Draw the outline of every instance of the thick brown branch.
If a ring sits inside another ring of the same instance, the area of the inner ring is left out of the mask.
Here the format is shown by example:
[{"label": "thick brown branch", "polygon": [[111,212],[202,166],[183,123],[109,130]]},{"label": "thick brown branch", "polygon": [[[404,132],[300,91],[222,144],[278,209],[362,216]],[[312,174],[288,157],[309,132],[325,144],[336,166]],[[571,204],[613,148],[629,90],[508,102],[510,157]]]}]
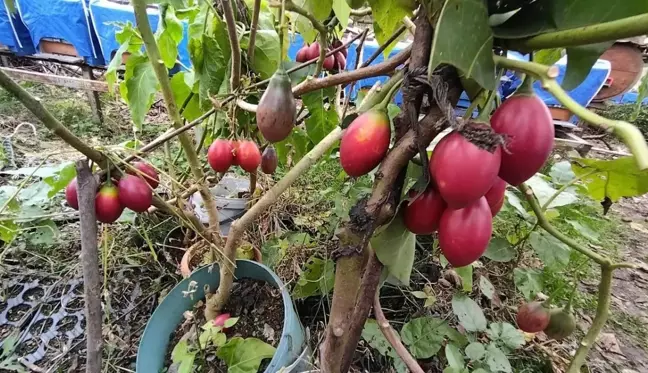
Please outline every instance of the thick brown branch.
[{"label": "thick brown branch", "polygon": [[232,70],[230,80],[232,91],[235,91],[238,87],[240,83],[241,71],[241,54],[236,27],[236,23],[233,10],[232,0],[221,0],[224,16],[226,21],[231,51],[231,60]]},{"label": "thick brown branch", "polygon": [[252,20],[251,21],[249,41],[248,50],[248,54],[249,64],[253,65],[254,61],[255,45],[259,17],[261,2],[261,0],[254,0]]}]

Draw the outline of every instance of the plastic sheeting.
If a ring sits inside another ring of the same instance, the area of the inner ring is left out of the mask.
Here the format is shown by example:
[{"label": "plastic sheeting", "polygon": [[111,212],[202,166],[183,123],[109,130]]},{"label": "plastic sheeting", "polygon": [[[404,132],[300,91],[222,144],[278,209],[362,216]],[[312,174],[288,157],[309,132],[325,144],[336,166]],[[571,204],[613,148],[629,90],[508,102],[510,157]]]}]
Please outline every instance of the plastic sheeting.
[{"label": "plastic sheeting", "polygon": [[28,30],[34,43],[38,45],[43,38],[49,38],[62,39],[74,46],[79,56],[84,58],[90,65],[104,65],[103,58],[97,46],[93,45],[92,41],[91,26],[88,22],[87,6],[80,0],[17,0],[16,2],[20,15]]},{"label": "plastic sheeting", "polygon": [[17,12],[10,17],[7,10],[6,3],[0,6],[0,43],[6,46],[11,50],[18,55],[28,55],[36,52],[28,30],[27,29],[20,18]]},{"label": "plastic sheeting", "polygon": [[[95,31],[98,37],[102,55],[107,65],[120,46],[116,39],[115,34],[120,30],[120,24],[124,24],[128,22],[135,24],[135,18],[132,6],[124,4],[115,3],[105,0],[90,0],[90,13],[92,18]],[[178,58],[182,65],[188,68],[192,66],[188,51],[188,24],[183,21],[184,35],[183,39],[178,47]],[[159,13],[157,9],[148,8],[147,11],[153,32],[157,29],[159,18]]]}]

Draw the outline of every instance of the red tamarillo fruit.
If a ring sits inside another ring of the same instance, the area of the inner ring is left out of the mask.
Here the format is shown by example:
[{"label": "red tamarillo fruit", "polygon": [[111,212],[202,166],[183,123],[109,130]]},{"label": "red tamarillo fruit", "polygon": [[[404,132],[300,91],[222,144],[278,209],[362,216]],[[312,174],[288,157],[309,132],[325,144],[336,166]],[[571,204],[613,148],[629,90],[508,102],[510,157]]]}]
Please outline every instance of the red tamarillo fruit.
[{"label": "red tamarillo fruit", "polygon": [[541,302],[532,302],[530,303],[526,303],[519,309],[516,317],[516,321],[520,329],[529,333],[534,333],[542,331],[548,326],[550,319],[550,312],[543,306]]},{"label": "red tamarillo fruit", "polygon": [[389,117],[385,111],[381,110],[372,110],[358,116],[348,127],[341,140],[340,149],[340,158],[341,166],[349,176],[356,177],[361,176],[366,174],[377,166],[385,156],[389,147],[391,133]]},{"label": "red tamarillo fruit", "polygon": [[273,174],[277,168],[278,162],[276,151],[272,145],[269,145],[262,154],[261,167],[262,171],[266,174]]},{"label": "red tamarillo fruit", "polygon": [[318,42],[313,42],[308,48],[308,55],[307,53],[308,60],[310,60],[318,58],[320,54],[320,46]]},{"label": "red tamarillo fruit", "polygon": [[[222,139],[215,139],[208,149],[207,156],[208,162],[213,170],[217,172],[226,172],[234,162],[235,155],[234,154],[234,147],[232,146],[233,140],[232,142]],[[238,146],[238,142],[236,142],[237,148]]]},{"label": "red tamarillo fruit", "polygon": [[236,157],[241,168],[248,172],[253,172],[257,169],[261,162],[261,154],[257,145],[253,141],[245,140],[240,142],[238,149]]},{"label": "red tamarillo fruit", "polygon": [[429,186],[422,194],[414,190],[409,191],[409,197],[414,199],[409,201],[404,211],[404,223],[408,230],[414,234],[425,235],[431,234],[437,230],[441,216],[446,207],[445,203],[438,192],[433,187]]},{"label": "red tamarillo fruit", "polygon": [[345,70],[346,66],[346,59],[344,55],[340,52],[336,52],[334,56],[335,56],[335,64],[336,68],[340,71]]},{"label": "red tamarillo fruit", "polygon": [[430,161],[429,170],[436,183],[439,191],[449,207],[456,209],[466,207],[485,195],[495,182],[500,167],[501,153],[499,146],[492,153],[472,143],[461,134],[455,131],[444,137],[434,148]]},{"label": "red tamarillo fruit", "polygon": [[309,47],[305,46],[300,49],[299,50],[296,55],[296,62],[303,62],[301,63],[308,61],[308,48]]},{"label": "red tamarillo fruit", "polygon": [[328,71],[332,71],[335,67],[336,63],[335,57],[333,55],[329,55],[331,56],[326,57],[323,64],[323,68]]},{"label": "red tamarillo fruit", "polygon": [[[112,184],[104,184],[99,190],[95,199],[95,205],[96,219],[101,222],[106,223],[113,223],[120,217],[123,211],[124,207],[120,202],[118,192],[118,188]],[[146,183],[142,180],[145,185]]]},{"label": "red tamarillo fruit", "polygon": [[491,238],[492,228],[492,217],[490,209],[484,197],[480,197],[477,201],[464,208],[458,209],[446,208],[441,217],[438,230],[439,232],[439,245],[443,254],[450,264],[456,267],[462,267],[470,264],[479,258],[485,251]]},{"label": "red tamarillo fruit", "polygon": [[507,183],[503,180],[497,177],[495,182],[488,192],[485,195],[485,197],[491,210],[493,216],[495,216],[501,209],[504,203],[506,187]]},{"label": "red tamarillo fruit", "polygon": [[75,176],[66,187],[65,190],[65,198],[69,206],[76,210],[78,210],[78,188],[77,179]]},{"label": "red tamarillo fruit", "polygon": [[134,168],[140,172],[138,173],[131,169],[127,170],[129,174],[138,175],[144,178],[146,182],[150,185],[153,190],[159,185],[159,176],[156,170],[149,164],[145,162],[139,161],[133,163]]},{"label": "red tamarillo fruit", "polygon": [[270,80],[270,82],[259,103],[256,114],[257,125],[261,133],[265,139],[272,143],[281,141],[288,137],[293,129],[296,113],[296,109],[295,102],[292,91],[290,78],[281,67],[275,73]]},{"label": "red tamarillo fruit", "polygon": [[505,149],[502,153],[501,165],[498,176],[515,187],[519,185],[530,178],[541,169],[549,156],[553,147],[555,131],[551,115],[546,105],[534,93],[516,93],[505,101],[494,113],[491,119],[491,124],[494,131],[507,136]]},{"label": "red tamarillo fruit", "polygon": [[[342,46],[343,44],[341,40],[337,39],[332,42],[332,49],[336,49]],[[338,52],[342,53],[345,58],[346,58],[348,54],[348,50],[347,48],[343,48]]]},{"label": "red tamarillo fruit", "polygon": [[230,314],[228,313],[224,313],[219,315],[213,320],[213,325],[218,327],[222,327],[222,330],[225,331],[228,329],[224,328],[225,322],[230,318]]},{"label": "red tamarillo fruit", "polygon": [[150,187],[142,177],[127,174],[119,180],[118,186],[119,196],[119,200],[122,205],[136,212],[144,212],[152,205],[152,191]]}]

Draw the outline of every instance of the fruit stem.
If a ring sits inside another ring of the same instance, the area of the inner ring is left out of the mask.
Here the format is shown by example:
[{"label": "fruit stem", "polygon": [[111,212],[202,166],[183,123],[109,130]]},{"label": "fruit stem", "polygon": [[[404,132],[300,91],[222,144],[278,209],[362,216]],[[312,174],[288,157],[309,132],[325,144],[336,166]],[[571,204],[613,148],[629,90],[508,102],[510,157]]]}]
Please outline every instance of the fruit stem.
[{"label": "fruit stem", "polygon": [[577,251],[590,258],[601,266],[610,267],[612,263],[609,258],[594,252],[581,245],[576,241],[570,238],[558,230],[549,223],[542,210],[533,192],[526,184],[522,183],[518,188],[522,193],[531,207],[538,220],[537,224],[543,228],[548,233]]},{"label": "fruit stem", "polygon": [[577,182],[591,175],[598,170],[592,170],[574,178],[565,184],[552,195],[549,198],[546,202],[542,205],[541,210],[543,213],[547,210],[550,205],[560,194],[573,185]]},{"label": "fruit stem", "polygon": [[404,70],[402,69],[396,72],[380,89],[374,89],[372,88],[362,101],[360,105],[357,109],[357,113],[363,113],[370,110],[375,107],[382,104],[382,103],[395,86],[398,86],[402,83],[404,75]]},{"label": "fruit stem", "polygon": [[499,56],[494,56],[494,60],[499,66],[534,75],[541,80],[543,88],[548,91],[570,111],[577,116],[595,126],[614,133],[621,138],[631,151],[640,170],[648,169],[648,146],[641,132],[633,125],[625,121],[613,120],[605,118],[587,109],[576,102],[563,90],[555,79],[558,73],[554,66],[550,67],[536,63],[531,62],[514,60]]},{"label": "fruit stem", "polygon": [[284,39],[285,19],[285,6],[286,0],[281,0],[281,4],[279,18],[280,16],[279,33],[280,58],[279,64],[279,68],[283,71],[283,62],[285,58],[284,47]]},{"label": "fruit stem", "polygon": [[526,74],[521,85],[518,88],[515,93],[517,95],[535,95],[535,93],[533,89],[533,85],[534,79],[532,75],[528,74]]},{"label": "fruit stem", "polygon": [[608,266],[601,266],[601,277],[598,290],[598,303],[595,317],[590,328],[585,336],[581,341],[578,349],[568,368],[567,373],[579,373],[582,366],[585,362],[587,356],[590,349],[596,342],[598,336],[605,324],[608,318],[611,298],[611,287],[614,269]]},{"label": "fruit stem", "polygon": [[382,110],[386,111],[389,104],[393,99],[393,98],[396,93],[401,87],[403,80],[404,79],[397,79],[394,84],[390,87],[382,101],[373,108],[376,110]]}]

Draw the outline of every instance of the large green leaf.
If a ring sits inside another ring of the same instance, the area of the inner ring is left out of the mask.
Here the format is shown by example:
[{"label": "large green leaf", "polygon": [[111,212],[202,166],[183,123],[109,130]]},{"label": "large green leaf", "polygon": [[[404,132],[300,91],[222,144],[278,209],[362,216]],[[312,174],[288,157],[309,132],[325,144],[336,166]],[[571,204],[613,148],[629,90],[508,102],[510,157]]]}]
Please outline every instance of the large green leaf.
[{"label": "large green leaf", "polygon": [[183,37],[183,29],[181,21],[175,16],[175,13],[172,8],[167,8],[162,26],[157,33],[157,42],[160,54],[160,56],[166,67],[170,69],[174,67],[178,53],[178,45],[181,41]]},{"label": "large green leaf", "polygon": [[472,332],[482,331],[486,330],[487,322],[482,310],[477,303],[464,294],[458,294],[453,295],[452,302],[453,313],[458,317],[460,323],[467,331]]},{"label": "large green leaf", "polygon": [[459,369],[459,370],[464,368],[464,359],[463,355],[457,346],[448,343],[445,347],[445,355],[447,360],[450,367],[455,369]]},{"label": "large green leaf", "polygon": [[[171,79],[170,83],[175,101],[179,107],[185,102],[191,92],[191,87],[187,83],[186,74],[189,74],[183,71],[175,74]],[[189,121],[192,121],[200,116],[203,112],[200,106],[198,95],[194,94],[186,105],[182,114],[185,119]]]},{"label": "large green leaf", "polygon": [[349,20],[350,12],[350,8],[346,1],[347,0],[333,0],[332,6],[334,13],[340,24],[343,30],[346,29]]},{"label": "large green leaf", "polygon": [[76,169],[74,163],[70,162],[71,163],[64,163],[64,167],[54,175],[44,178],[43,181],[49,185],[50,189],[48,193],[48,197],[51,198],[66,187],[76,175]]},{"label": "large green leaf", "polygon": [[416,236],[406,228],[401,214],[398,214],[393,220],[384,230],[380,232],[371,239],[371,244],[379,260],[386,268],[389,274],[408,287],[414,259],[414,255],[416,240]]},{"label": "large green leaf", "polygon": [[485,349],[484,345],[478,342],[473,342],[468,345],[465,349],[465,353],[468,358],[472,361],[478,361],[482,359],[485,354]]},{"label": "large green leaf", "polygon": [[633,157],[625,157],[612,160],[582,159],[576,159],[572,164],[572,168],[575,174],[579,176],[593,171],[594,173],[582,179],[582,182],[586,185],[588,194],[593,198],[597,200],[602,200],[606,197],[615,202],[622,197],[630,197],[642,195],[648,192],[648,171],[643,171],[639,170]]},{"label": "large green leaf", "polygon": [[[335,89],[331,86],[330,88],[322,89],[304,94],[302,97],[303,102],[306,106],[310,115],[305,121],[306,131],[311,141],[315,144],[319,143],[326,135],[338,125],[339,121],[336,111],[332,104],[335,93]],[[328,104],[324,103],[328,100]]]},{"label": "large green leaf", "polygon": [[[259,30],[256,37],[253,70],[260,75],[261,79],[266,79],[271,77],[277,69],[280,58],[280,54],[279,35],[273,30]],[[246,44],[244,48],[248,48]]]},{"label": "large green leaf", "polygon": [[[377,41],[381,44],[384,44],[401,25],[405,16],[411,16],[412,12],[408,7],[406,2],[402,1],[386,0],[368,0],[372,10],[374,32],[375,32]],[[395,45],[393,42],[391,45],[386,47],[383,53],[387,57]]]},{"label": "large green leaf", "polygon": [[[158,89],[158,82],[152,64],[146,59],[138,59],[138,63],[132,67],[132,75],[125,80],[125,85],[127,89],[127,100],[133,121],[137,128],[141,128],[145,117],[153,102],[156,93]],[[136,58],[130,57],[126,66],[128,67],[131,60]]]},{"label": "large green leaf", "polygon": [[225,52],[221,49],[221,46],[216,38],[204,35],[201,44],[203,49],[202,51],[203,59],[201,71],[196,68],[197,78],[199,72],[199,91],[201,101],[207,102],[209,97],[218,93],[224,80],[228,69],[229,51]]},{"label": "large green leaf", "polygon": [[545,49],[534,52],[533,57],[534,62],[546,65],[552,65],[556,62],[562,57],[562,53],[563,49],[561,48],[554,48],[550,49]]},{"label": "large green leaf", "polygon": [[589,74],[592,67],[603,53],[606,50],[614,43],[612,42],[605,42],[601,43],[591,44],[567,48],[567,68],[566,73],[561,85],[566,90],[571,90],[579,86]]},{"label": "large green leaf", "polygon": [[387,357],[391,357],[393,361],[394,367],[398,373],[405,373],[410,371],[405,366],[404,362],[402,360],[394,350],[392,345],[387,341],[377,324],[376,320],[372,319],[366,319],[362,333],[362,337],[368,344],[382,355]]},{"label": "large green leaf", "polygon": [[228,367],[228,373],[253,373],[257,372],[263,359],[273,358],[276,348],[256,338],[248,338],[234,337],[227,341],[227,343],[219,348],[216,353],[216,356],[225,362]]},{"label": "large green leaf", "polygon": [[507,240],[502,238],[497,237],[492,239],[491,240],[486,251],[483,256],[491,260],[498,262],[509,262],[515,257],[516,251]]},{"label": "large green leaf", "polygon": [[435,355],[441,348],[446,337],[451,337],[456,333],[444,320],[428,316],[417,318],[411,320],[404,325],[401,331],[401,337],[404,343],[415,358],[420,359],[426,359]]},{"label": "large green leaf", "polygon": [[293,290],[293,297],[296,299],[300,299],[316,295],[327,294],[333,289],[334,283],[334,262],[329,259],[325,260],[317,257],[311,256],[305,264],[305,268],[297,281]]},{"label": "large green leaf", "polygon": [[105,75],[109,88],[110,92],[114,94],[114,85],[117,80],[117,70],[122,64],[123,54],[127,52],[133,55],[142,55],[141,49],[143,42],[139,34],[133,25],[129,21],[125,24],[121,26],[123,27],[117,31],[115,35],[116,39],[120,44],[120,46],[114,55],[107,68]]},{"label": "large green leaf", "polygon": [[543,290],[543,285],[542,272],[536,269],[522,268],[514,268],[514,282],[517,288],[525,297],[528,300],[532,299],[535,295]]},{"label": "large green leaf", "polygon": [[544,264],[549,267],[558,269],[566,266],[569,262],[570,254],[571,250],[568,246],[543,230],[541,231],[533,231],[529,237],[529,242],[532,247]]},{"label": "large green leaf", "polygon": [[[526,182],[527,184],[533,191],[540,204],[543,205],[558,191],[550,185],[543,177],[538,174],[536,174]],[[568,188],[562,192],[549,204],[548,208],[553,208],[572,204],[578,201],[578,197],[574,189],[575,188]]]},{"label": "large green leaf", "polygon": [[504,346],[510,350],[514,350],[522,346],[525,342],[525,338],[523,333],[512,325],[508,323],[496,322],[498,323],[491,323],[487,332],[488,335],[491,340]]},{"label": "large green leaf", "polygon": [[486,362],[489,368],[493,372],[501,372],[510,373],[512,372],[512,368],[508,359],[504,353],[498,347],[491,343],[488,346],[486,350]]},{"label": "large green leaf", "polygon": [[439,17],[435,30],[429,66],[428,74],[432,75],[435,68],[441,64],[445,63],[455,66],[468,78],[472,78],[485,88],[491,90],[495,89],[495,69],[492,56],[493,40],[492,31],[488,24],[488,16],[485,4],[481,1],[448,0],[445,4]]},{"label": "large green leaf", "polygon": [[[316,18],[320,22],[325,20],[329,15],[332,9],[333,0],[294,0],[295,4],[302,7]],[[297,30],[302,36],[307,43],[313,42],[317,36],[317,32],[308,19],[300,15],[295,14],[296,20],[295,22]]]},{"label": "large green leaf", "polygon": [[564,185],[575,178],[575,174],[572,170],[571,163],[568,161],[561,161],[554,164],[551,168],[549,175],[551,178],[552,183]]}]

